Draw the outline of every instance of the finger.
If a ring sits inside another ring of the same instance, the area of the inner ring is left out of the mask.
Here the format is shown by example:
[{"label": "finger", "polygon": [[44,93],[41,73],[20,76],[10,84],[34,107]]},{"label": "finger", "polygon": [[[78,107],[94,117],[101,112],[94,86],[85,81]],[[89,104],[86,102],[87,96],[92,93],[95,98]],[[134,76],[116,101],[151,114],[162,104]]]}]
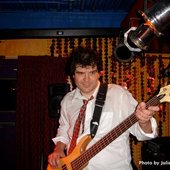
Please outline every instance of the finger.
[{"label": "finger", "polygon": [[155,112],[153,111],[159,111],[160,110],[159,106],[149,106],[148,110]]},{"label": "finger", "polygon": [[146,110],[140,111],[140,109],[136,115],[139,122],[140,121],[142,123],[146,122],[150,120],[152,116],[151,112],[148,110]]},{"label": "finger", "polygon": [[50,165],[54,168],[58,167],[58,160],[57,159],[53,159],[50,161]]},{"label": "finger", "polygon": [[146,108],[146,103],[142,102],[138,105],[140,110],[142,110]]},{"label": "finger", "polygon": [[56,166],[57,168],[58,164],[59,156],[53,154],[49,156],[48,161],[51,166],[55,168]]}]

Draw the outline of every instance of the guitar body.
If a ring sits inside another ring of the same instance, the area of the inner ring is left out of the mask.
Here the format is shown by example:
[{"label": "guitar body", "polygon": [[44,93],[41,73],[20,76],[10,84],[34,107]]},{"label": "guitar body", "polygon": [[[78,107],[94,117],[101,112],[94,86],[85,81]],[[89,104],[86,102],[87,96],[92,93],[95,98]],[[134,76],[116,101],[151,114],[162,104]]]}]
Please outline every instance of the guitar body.
[{"label": "guitar body", "polygon": [[[73,170],[71,163],[73,160],[80,156],[82,152],[84,152],[87,146],[92,139],[90,135],[87,135],[83,137],[77,145],[71,154],[66,157],[62,158],[59,160],[59,164],[58,168],[52,168],[48,163],[47,170]],[[83,165],[80,170],[87,165]]]}]

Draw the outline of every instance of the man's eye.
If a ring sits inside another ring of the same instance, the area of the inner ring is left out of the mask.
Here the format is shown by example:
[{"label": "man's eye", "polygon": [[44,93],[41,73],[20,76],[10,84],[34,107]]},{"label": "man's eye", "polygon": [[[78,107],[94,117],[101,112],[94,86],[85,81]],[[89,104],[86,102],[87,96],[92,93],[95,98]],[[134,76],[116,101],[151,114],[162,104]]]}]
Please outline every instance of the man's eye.
[{"label": "man's eye", "polygon": [[82,72],[76,72],[76,74],[81,75],[85,74]]},{"label": "man's eye", "polygon": [[97,72],[97,70],[92,71],[92,74],[96,74]]}]

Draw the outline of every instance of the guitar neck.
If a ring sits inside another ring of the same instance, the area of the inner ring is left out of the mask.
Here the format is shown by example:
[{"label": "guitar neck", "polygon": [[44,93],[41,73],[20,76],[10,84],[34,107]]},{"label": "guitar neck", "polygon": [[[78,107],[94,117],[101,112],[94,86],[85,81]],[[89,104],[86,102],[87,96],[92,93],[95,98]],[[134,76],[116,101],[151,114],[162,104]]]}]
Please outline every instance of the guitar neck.
[{"label": "guitar neck", "polygon": [[[74,170],[78,170],[84,165],[93,157],[108,145],[118,137],[122,134],[134,124],[138,121],[136,117],[135,113],[133,113],[129,116],[122,122],[108,133],[101,139],[98,141],[84,152],[81,155],[71,162],[72,168]],[[146,107],[157,105],[160,103],[160,99],[164,96],[158,96],[160,97],[154,96],[153,98],[149,100],[146,104]]]}]

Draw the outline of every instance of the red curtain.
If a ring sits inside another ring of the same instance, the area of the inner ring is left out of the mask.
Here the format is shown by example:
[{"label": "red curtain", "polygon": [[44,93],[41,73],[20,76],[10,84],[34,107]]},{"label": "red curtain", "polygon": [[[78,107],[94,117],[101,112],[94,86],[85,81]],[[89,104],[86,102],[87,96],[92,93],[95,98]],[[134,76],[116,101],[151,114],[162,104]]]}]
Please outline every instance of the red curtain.
[{"label": "red curtain", "polygon": [[47,159],[48,155],[52,150],[54,146],[50,139],[56,135],[58,124],[58,119],[50,118],[48,114],[48,84],[55,83],[66,83],[66,77],[64,73],[66,58],[55,58],[47,56],[35,56],[37,57],[29,56],[19,56],[18,59],[18,64],[17,87],[17,97],[16,120],[16,136],[17,142],[16,151],[17,155],[16,168],[18,170],[42,170],[46,169],[47,163]]}]

